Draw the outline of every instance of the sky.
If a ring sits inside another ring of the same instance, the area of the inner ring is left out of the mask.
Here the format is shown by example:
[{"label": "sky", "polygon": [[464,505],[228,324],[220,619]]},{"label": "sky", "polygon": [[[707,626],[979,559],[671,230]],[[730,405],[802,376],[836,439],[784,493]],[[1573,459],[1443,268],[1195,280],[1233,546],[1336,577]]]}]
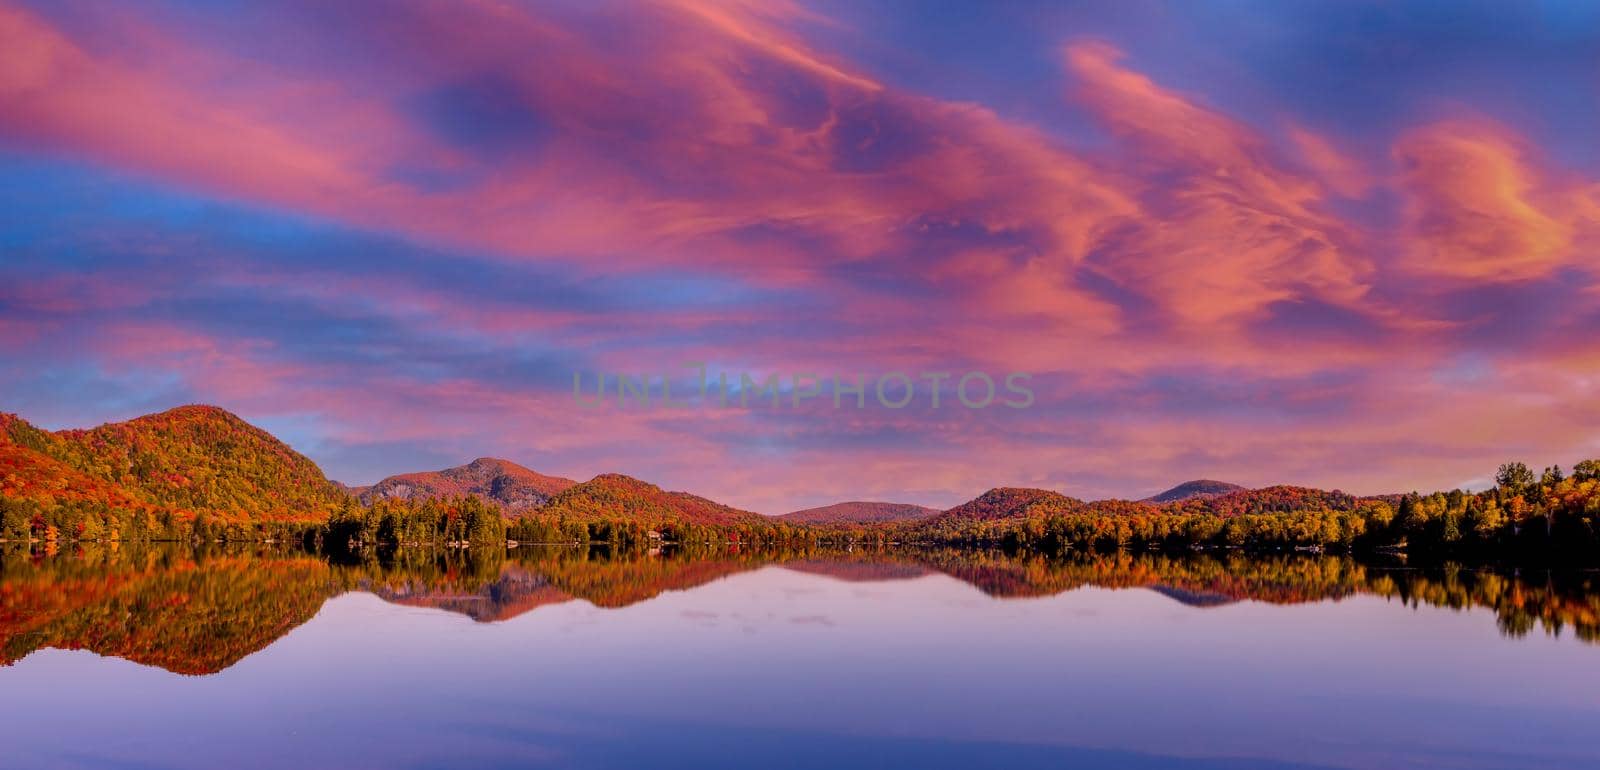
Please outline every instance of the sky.
[{"label": "sky", "polygon": [[[1539,467],[1600,456],[1600,28],[1594,3],[1130,2],[1041,3],[667,1],[655,2],[100,3],[0,1],[0,407],[49,428],[85,427],[190,403],[218,404],[273,432],[348,484],[495,455],[575,480],[616,471],[768,514],[855,498],[950,506],[997,486],[1043,486],[1083,498],[1144,497],[1188,478],[1215,478],[1253,486],[1289,483],[1367,493],[1479,486],[1508,458]],[[673,375],[681,394],[695,377],[689,361],[718,373],[785,380],[781,405],[655,407],[574,399],[602,374]],[[953,404],[955,377],[1027,373],[1028,408]],[[820,397],[793,402],[794,375],[867,381],[867,406]],[[920,392],[901,410],[875,403],[871,382],[906,372]],[[926,373],[950,373],[937,409]]]}]

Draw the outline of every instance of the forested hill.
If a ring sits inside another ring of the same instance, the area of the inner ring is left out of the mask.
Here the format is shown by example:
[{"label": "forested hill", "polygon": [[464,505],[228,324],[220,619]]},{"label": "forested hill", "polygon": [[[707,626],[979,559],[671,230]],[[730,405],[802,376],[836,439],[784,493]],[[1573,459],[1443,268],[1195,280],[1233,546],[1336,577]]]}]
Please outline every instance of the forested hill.
[{"label": "forested hill", "polygon": [[44,431],[13,415],[0,415],[0,502],[42,510],[67,508],[85,515],[65,521],[81,536],[100,526],[157,527],[160,519],[191,519],[198,515],[224,522],[322,522],[347,496],[324,476],[316,464],[264,431],[219,407],[184,406],[156,414],[85,430]]},{"label": "forested hill", "polygon": [[916,520],[939,514],[940,510],[912,504],[881,502],[851,501],[797,511],[775,517],[783,521],[802,524],[841,523],[869,524],[882,522]]},{"label": "forested hill", "polygon": [[723,526],[769,525],[772,520],[759,514],[730,507],[689,493],[666,491],[655,485],[625,475],[610,473],[573,486],[556,495],[545,506],[541,513],[580,521],[620,517],[649,525],[670,526],[676,524]]},{"label": "forested hill", "polygon": [[1025,516],[1031,512],[1057,512],[1080,509],[1084,505],[1083,501],[1049,490],[1030,488],[994,488],[968,502],[950,509],[935,517],[929,521],[968,520],[994,520]]}]

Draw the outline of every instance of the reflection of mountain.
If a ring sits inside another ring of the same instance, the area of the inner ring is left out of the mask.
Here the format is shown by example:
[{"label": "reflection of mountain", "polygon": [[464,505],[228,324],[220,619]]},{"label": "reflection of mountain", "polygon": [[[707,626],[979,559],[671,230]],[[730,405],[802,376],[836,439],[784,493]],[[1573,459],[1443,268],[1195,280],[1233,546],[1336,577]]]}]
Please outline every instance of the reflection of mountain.
[{"label": "reflection of mountain", "polygon": [[760,567],[764,562],[758,557],[737,558],[721,555],[698,559],[653,557],[637,555],[590,561],[568,560],[543,560],[529,566],[546,574],[554,585],[599,607],[618,608],[654,598],[664,592],[692,589],[730,575]]},{"label": "reflection of mountain", "polygon": [[401,605],[432,608],[464,615],[480,622],[492,622],[508,620],[540,607],[572,601],[573,597],[552,585],[548,578],[508,564],[497,578],[472,590],[432,587],[407,581],[370,588],[373,594],[386,601]]},{"label": "reflection of mountain", "polygon": [[214,673],[259,650],[315,615],[328,594],[329,566],[323,560],[307,557],[260,559],[245,556],[202,559],[153,559],[137,564],[114,560],[86,564],[53,559],[42,569],[5,570],[0,593],[0,661],[9,664],[40,648],[81,649],[185,674]]},{"label": "reflection of mountain", "polygon": [[791,570],[825,576],[847,582],[880,582],[918,578],[931,573],[929,569],[913,564],[866,560],[861,558],[849,559],[837,557],[804,559],[785,563],[784,567]]},{"label": "reflection of mountain", "polygon": [[[526,549],[501,566],[498,575],[476,583],[408,580],[402,574],[363,581],[359,587],[387,601],[408,606],[428,607],[461,614],[482,622],[507,620],[540,607],[580,599],[599,607],[617,608],[652,599],[664,592],[691,589],[735,573],[759,567],[762,562],[729,558],[665,558],[642,553],[613,556],[597,551],[564,548],[544,550]],[[535,551],[538,555],[529,559],[526,551]]]},{"label": "reflection of mountain", "polygon": [[1160,588],[1192,595],[1283,604],[1341,598],[1357,591],[1369,575],[1367,568],[1349,558],[1300,556],[1250,557],[1235,553],[1220,557],[1207,554],[1097,553],[1076,553],[1064,559],[1029,553],[1011,555],[999,552],[950,549],[910,551],[918,562],[970,584],[996,598],[1044,597],[1085,586],[1105,588]]},{"label": "reflection of mountain", "polygon": [[1149,587],[1152,591],[1166,596],[1186,605],[1198,607],[1213,607],[1236,603],[1241,599],[1218,593],[1191,590],[1162,585],[1154,585]]},{"label": "reflection of mountain", "polygon": [[1390,569],[1336,556],[1289,555],[1261,558],[1236,554],[1077,554],[1059,558],[952,549],[833,552],[761,552],[719,549],[697,554],[554,547],[491,551],[403,551],[346,563],[288,552],[201,554],[175,548],[84,551],[63,556],[33,556],[15,551],[0,552],[0,663],[10,664],[41,648],[81,649],[185,674],[214,673],[265,647],[315,615],[326,599],[350,591],[368,592],[393,603],[457,613],[481,622],[506,621],[542,607],[580,599],[602,608],[619,608],[771,564],[849,582],[902,580],[937,572],[963,581],[995,598],[1045,597],[1082,587],[1151,589],[1192,607],[1211,607],[1246,600],[1283,604],[1326,600],[1361,594],[1448,608],[1493,608],[1503,633],[1522,636],[1538,625],[1554,631],[1570,626],[1582,640],[1600,642],[1600,574],[1523,571],[1517,575],[1458,569]]}]

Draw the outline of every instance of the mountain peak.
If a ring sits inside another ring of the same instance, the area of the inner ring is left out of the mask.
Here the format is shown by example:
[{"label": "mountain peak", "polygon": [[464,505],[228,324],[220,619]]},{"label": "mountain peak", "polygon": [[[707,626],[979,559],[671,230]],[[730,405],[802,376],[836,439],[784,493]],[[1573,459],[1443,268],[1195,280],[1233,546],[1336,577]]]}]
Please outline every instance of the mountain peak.
[{"label": "mountain peak", "polygon": [[380,499],[397,499],[401,500],[472,496],[504,506],[510,513],[542,507],[552,497],[577,483],[569,479],[544,475],[505,459],[489,457],[480,457],[465,465],[440,470],[409,473],[388,477],[359,492],[358,496],[365,504]]},{"label": "mountain peak", "polygon": [[239,416],[221,407],[204,404],[190,404],[176,407],[157,413],[140,416],[118,424],[174,424],[223,423],[255,427]]},{"label": "mountain peak", "polygon": [[658,486],[642,480],[622,473],[609,472],[596,475],[586,484],[594,484],[645,489],[658,492],[662,491]]},{"label": "mountain peak", "polygon": [[165,411],[147,417],[171,416],[176,417],[219,417],[239,419],[235,414],[221,407],[208,404],[188,404],[171,408]]},{"label": "mountain peak", "polygon": [[1210,498],[1248,489],[1236,484],[1208,479],[1198,479],[1185,482],[1151,497],[1145,498],[1145,502],[1162,503],[1175,502],[1195,498]]}]

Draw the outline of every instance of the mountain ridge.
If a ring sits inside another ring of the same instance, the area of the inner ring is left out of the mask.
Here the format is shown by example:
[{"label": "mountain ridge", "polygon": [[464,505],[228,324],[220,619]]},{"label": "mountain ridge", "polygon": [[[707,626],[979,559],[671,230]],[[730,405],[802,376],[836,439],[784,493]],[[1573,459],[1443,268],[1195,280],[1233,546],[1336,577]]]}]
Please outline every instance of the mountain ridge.
[{"label": "mountain ridge", "polygon": [[691,524],[720,526],[755,525],[761,526],[775,523],[770,517],[724,505],[690,493],[667,491],[653,484],[620,473],[605,473],[570,487],[551,498],[544,507],[543,512],[559,515],[575,521],[591,521],[621,512],[627,518],[656,527]]},{"label": "mountain ridge", "polygon": [[849,501],[795,511],[773,517],[781,521],[808,524],[850,523],[865,524],[896,521],[913,521],[928,518],[940,514],[940,509],[911,504],[868,501]]},{"label": "mountain ridge", "polygon": [[1078,509],[1086,505],[1083,501],[1052,490],[1014,487],[998,487],[989,490],[973,499],[944,511],[931,519],[936,520],[968,519],[977,520],[992,520],[1010,518],[1023,515],[1035,510],[1061,511]]}]

